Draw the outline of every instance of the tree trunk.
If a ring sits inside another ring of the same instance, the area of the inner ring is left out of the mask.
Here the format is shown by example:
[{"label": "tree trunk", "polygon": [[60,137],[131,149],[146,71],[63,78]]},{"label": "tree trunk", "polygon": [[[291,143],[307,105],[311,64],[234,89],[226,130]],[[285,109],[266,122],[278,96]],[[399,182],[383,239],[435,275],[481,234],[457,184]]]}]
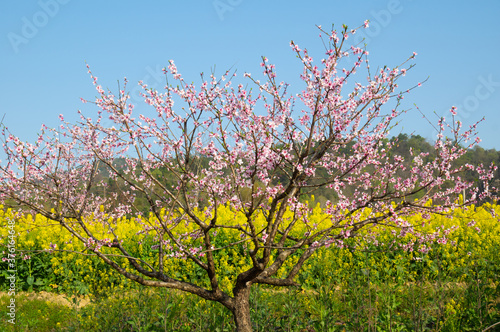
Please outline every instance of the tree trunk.
[{"label": "tree trunk", "polygon": [[253,331],[251,322],[250,313],[249,297],[250,293],[250,288],[251,287],[247,286],[243,288],[237,288],[233,289],[234,297],[234,306],[232,311],[238,332],[251,332]]}]

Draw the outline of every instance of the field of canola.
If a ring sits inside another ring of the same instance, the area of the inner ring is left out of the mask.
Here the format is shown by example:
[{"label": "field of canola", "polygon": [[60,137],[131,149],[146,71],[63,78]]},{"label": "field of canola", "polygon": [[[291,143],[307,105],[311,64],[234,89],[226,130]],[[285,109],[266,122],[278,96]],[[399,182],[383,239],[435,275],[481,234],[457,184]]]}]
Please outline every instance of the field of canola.
[{"label": "field of canola", "polygon": [[[370,316],[386,310],[377,306],[389,306],[386,296],[392,292],[409,294],[409,289],[415,290],[415,284],[427,289],[426,296],[441,296],[437,315],[441,316],[441,326],[451,317],[456,317],[458,321],[468,320],[471,327],[480,322],[482,327],[500,317],[500,206],[486,204],[480,207],[472,206],[454,211],[452,218],[440,215],[432,215],[428,220],[419,215],[407,219],[412,223],[420,225],[425,220],[425,229],[431,233],[438,228],[430,244],[407,246],[412,236],[398,238],[389,230],[380,230],[377,239],[379,246],[356,239],[347,240],[343,249],[335,246],[319,249],[313,257],[308,260],[296,280],[302,285],[295,298],[309,315],[323,315],[322,310],[318,311],[314,298],[320,294],[327,296],[320,301],[335,301],[334,296],[350,313],[350,321],[355,320],[353,312],[368,318],[364,324],[376,324],[381,318],[376,318],[370,323]],[[8,227],[8,220],[15,220],[17,260],[17,288],[24,291],[47,291],[57,293],[87,295],[96,300],[137,288],[135,284],[126,280],[94,256],[78,254],[86,248],[60,226],[49,222],[42,216],[25,215],[16,217],[11,210],[0,209],[2,260],[0,264],[0,280],[6,292]],[[153,265],[158,252],[152,235],[141,231],[145,224],[156,222],[151,215],[148,220],[141,217],[111,221],[116,233],[125,240],[124,245],[136,256]],[[229,293],[236,274],[250,267],[250,261],[245,253],[245,246],[240,244],[215,252],[221,286]],[[175,277],[201,285],[208,285],[202,270],[189,261],[175,255],[173,251],[165,272]],[[217,248],[239,240],[239,235],[231,230],[218,230],[214,243]],[[219,218],[229,224],[242,222],[243,215],[223,206],[219,209]],[[309,219],[320,224],[326,218],[318,205]],[[283,276],[298,258],[294,257],[278,272]],[[176,229],[181,234],[192,230],[182,222]],[[195,237],[183,240],[198,246],[200,240]],[[394,303],[393,314],[400,310],[398,303]],[[112,253],[112,249],[104,246],[101,251]],[[92,227],[99,231],[100,223],[94,222]],[[121,263],[126,267],[126,258],[120,258]],[[314,291],[315,296],[300,296]],[[446,241],[441,235],[449,233]],[[297,234],[305,231],[297,228]],[[336,314],[342,315],[342,309]]]}]

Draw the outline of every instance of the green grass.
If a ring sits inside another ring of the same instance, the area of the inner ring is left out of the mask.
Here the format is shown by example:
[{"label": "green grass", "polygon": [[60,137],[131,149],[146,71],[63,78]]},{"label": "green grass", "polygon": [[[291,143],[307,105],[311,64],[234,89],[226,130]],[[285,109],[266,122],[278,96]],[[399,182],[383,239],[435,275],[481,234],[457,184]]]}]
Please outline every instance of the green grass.
[{"label": "green grass", "polygon": [[[278,289],[255,287],[251,294],[251,312],[255,331],[298,331],[302,332],[341,331],[480,331],[500,321],[500,293],[497,285],[460,284],[419,283],[415,284],[370,284],[354,281],[348,289],[342,289],[333,285],[324,285],[316,290],[306,290],[298,288]],[[23,295],[17,297],[16,325],[12,326],[4,318],[0,324],[0,331],[187,331],[234,331],[232,316],[222,305],[202,300],[195,296],[165,289],[138,289],[93,302],[79,308],[57,304]],[[0,298],[1,306],[5,309],[10,297],[5,295]],[[498,325],[487,331],[497,331]]]},{"label": "green grass", "polygon": [[[74,310],[67,306],[61,304],[57,304],[44,300],[31,298],[24,294],[15,297],[16,310],[15,325],[7,321],[12,318],[7,316],[4,310],[1,311],[2,315],[2,320],[0,324],[0,330],[5,332],[16,331],[34,331],[38,332],[53,331],[59,331],[58,327],[64,327],[71,321],[75,319]],[[0,307],[5,310],[11,298],[8,294],[0,296]]]}]

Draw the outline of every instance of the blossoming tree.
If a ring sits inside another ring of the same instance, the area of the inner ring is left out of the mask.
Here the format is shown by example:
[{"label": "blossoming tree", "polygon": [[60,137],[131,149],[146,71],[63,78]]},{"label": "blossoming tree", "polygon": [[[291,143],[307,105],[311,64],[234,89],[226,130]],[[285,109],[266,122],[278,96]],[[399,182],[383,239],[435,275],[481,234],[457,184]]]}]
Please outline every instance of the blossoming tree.
[{"label": "blossoming tree", "polygon": [[[461,134],[459,122],[438,121],[438,136],[434,145],[436,158],[413,150],[411,161],[392,154],[389,131],[404,112],[399,106],[404,94],[412,90],[398,91],[397,81],[410,69],[415,54],[399,66],[371,71],[365,48],[347,45],[346,39],[357,30],[326,31],[320,27],[326,49],[325,58],[315,63],[308,51],[291,42],[292,49],[302,63],[303,92],[291,94],[289,85],[278,81],[275,66],[262,58],[263,82],[248,74],[243,75],[252,88],[236,83],[235,73],[227,72],[219,78],[212,74],[196,86],[183,78],[172,60],[164,71],[168,82],[163,92],[152,90],[142,83],[144,101],[152,107],[152,115],[136,114],[124,87],[117,95],[103,89],[90,71],[98,96],[93,102],[99,111],[92,117],[81,112],[79,122],[72,124],[61,118],[61,128],[43,128],[37,142],[23,142],[3,128],[5,156],[0,168],[1,194],[2,198],[58,223],[120,274],[145,286],[173,288],[219,302],[232,312],[238,331],[251,331],[249,295],[252,284],[290,286],[306,260],[320,247],[334,245],[342,246],[344,241],[375,225],[396,229],[422,243],[426,240],[416,225],[410,224],[402,217],[417,213],[446,213],[448,209],[471,203],[489,194],[488,185],[493,169],[457,164],[457,159],[476,143],[475,125]],[[135,201],[140,196],[147,201],[155,222],[144,224],[144,233],[153,236],[159,252],[153,265],[134,255],[115,231],[109,217],[116,218],[134,213]],[[230,291],[222,290],[216,267],[218,247],[215,243],[216,231],[228,228],[239,233],[239,239],[228,246],[244,246],[252,266],[238,274]],[[207,283],[200,285],[182,280],[165,272],[172,256],[191,261],[204,271]],[[300,197],[319,188],[329,188],[334,195],[323,206],[328,218],[319,225],[308,218],[312,208]],[[222,205],[244,214],[244,222],[228,224],[219,219],[218,211]],[[484,185],[481,190],[459,177],[463,171],[476,172]],[[110,178],[122,184],[121,200],[117,200],[117,192],[102,196]],[[277,272],[293,255],[297,261],[284,277],[278,277]],[[189,235],[175,231],[180,222],[189,225]],[[100,222],[102,233],[91,232],[90,223]],[[113,249],[115,256],[103,253],[103,245]],[[457,196],[465,190],[469,199],[458,201]],[[127,257],[125,266],[117,257]]]}]

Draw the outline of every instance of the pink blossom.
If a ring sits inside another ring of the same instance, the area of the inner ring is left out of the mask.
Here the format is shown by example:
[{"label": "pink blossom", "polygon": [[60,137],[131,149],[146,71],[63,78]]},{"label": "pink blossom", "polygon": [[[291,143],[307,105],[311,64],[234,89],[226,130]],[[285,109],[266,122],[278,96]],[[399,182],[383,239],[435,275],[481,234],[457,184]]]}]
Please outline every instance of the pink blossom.
[{"label": "pink blossom", "polygon": [[[150,213],[138,213],[133,220],[140,229],[133,239],[137,245],[149,245],[158,251],[150,263],[128,259],[134,273],[145,271],[144,283],[154,279],[160,285],[217,296],[225,292],[217,285],[219,257],[214,251],[244,249],[258,274],[251,280],[252,273],[233,280],[238,287],[259,282],[274,282],[276,253],[283,256],[284,264],[322,246],[346,247],[351,238],[359,236],[371,246],[391,246],[424,254],[429,252],[433,243],[447,243],[453,228],[431,228],[433,213],[449,214],[451,209],[489,197],[494,198],[492,184],[496,170],[494,165],[459,165],[461,158],[479,142],[476,123],[464,131],[459,122],[448,123],[444,117],[436,122],[436,139],[427,152],[410,151],[409,156],[396,154],[398,141],[391,139],[389,129],[395,127],[406,112],[397,107],[414,82],[399,87],[409,68],[387,67],[374,71],[368,64],[368,52],[363,48],[342,43],[337,32],[323,31],[321,59],[291,42],[293,56],[298,58],[300,86],[293,86],[280,80],[278,67],[262,57],[263,78],[258,79],[245,72],[241,83],[234,80],[232,72],[202,76],[200,84],[184,78],[171,60],[163,71],[167,84],[158,91],[140,82],[143,104],[136,108],[130,100],[125,86],[120,86],[116,95],[102,88],[88,66],[91,83],[97,91],[94,114],[80,112],[76,123],[70,123],[61,115],[59,128],[43,127],[34,144],[24,142],[3,128],[3,147],[7,162],[0,165],[0,196],[42,214],[52,223],[60,225],[96,255],[107,261],[106,253],[124,256],[134,253],[114,231],[117,220],[135,213],[138,205],[147,204]],[[166,264],[176,258],[188,260],[211,281],[211,288],[186,283],[167,273]],[[305,195],[327,188],[332,196],[325,203],[323,220],[316,220],[314,206],[304,201]],[[372,226],[387,227],[389,239],[383,242],[373,236]],[[411,225],[406,217],[422,214],[422,224]],[[469,183],[462,175],[466,171],[477,176],[477,183]],[[216,235],[233,233],[222,242]],[[395,240],[412,239],[396,247]],[[460,202],[457,198],[464,190],[468,193]],[[343,38],[354,32],[343,29]],[[472,220],[468,226],[480,231]],[[56,244],[50,244],[49,252],[56,249]],[[453,106],[450,113],[458,114]]]}]

